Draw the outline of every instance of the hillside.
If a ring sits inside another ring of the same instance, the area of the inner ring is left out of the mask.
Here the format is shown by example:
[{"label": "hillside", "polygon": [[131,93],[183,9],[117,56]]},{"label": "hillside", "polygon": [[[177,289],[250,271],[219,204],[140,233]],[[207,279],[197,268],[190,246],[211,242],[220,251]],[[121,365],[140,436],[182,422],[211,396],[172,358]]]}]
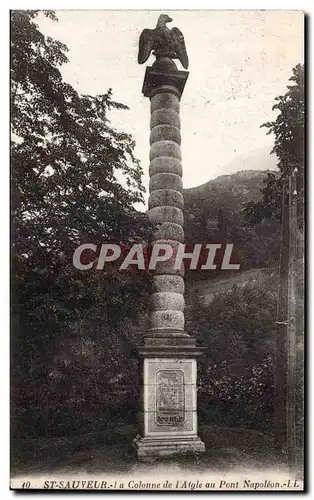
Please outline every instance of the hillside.
[{"label": "hillside", "polygon": [[222,209],[225,213],[238,212],[241,208],[242,204],[252,200],[257,202],[261,195],[260,189],[263,187],[263,180],[269,170],[260,171],[252,170],[245,170],[233,174],[220,176],[202,185],[184,190],[185,210],[187,214],[195,215],[204,210],[207,212],[208,217],[218,217],[218,209]]},{"label": "hillside", "polygon": [[248,152],[245,154],[236,156],[231,162],[225,165],[221,166],[217,166],[212,172],[212,178],[215,178],[220,175],[230,175],[237,172],[245,170],[263,171],[268,170],[276,170],[276,167],[278,160],[277,156],[275,154],[271,154],[271,147],[262,147]]},{"label": "hillside", "polygon": [[[272,267],[278,261],[279,251],[279,224],[275,221],[266,221],[253,228],[247,227],[244,223],[242,212],[243,205],[250,201],[259,201],[264,180],[268,171],[245,170],[229,175],[222,175],[200,186],[184,190],[185,208],[185,240],[187,244],[203,243],[213,241],[223,241],[234,244],[237,260],[241,265],[241,269]],[[192,272],[193,276],[202,279],[206,278],[204,272],[200,273]]]}]

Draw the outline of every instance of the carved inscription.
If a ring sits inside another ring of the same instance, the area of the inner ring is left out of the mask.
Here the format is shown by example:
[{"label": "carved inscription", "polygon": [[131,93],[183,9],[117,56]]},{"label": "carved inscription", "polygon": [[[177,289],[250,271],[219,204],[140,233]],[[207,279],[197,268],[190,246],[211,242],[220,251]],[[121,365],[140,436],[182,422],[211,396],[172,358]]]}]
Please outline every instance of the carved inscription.
[{"label": "carved inscription", "polygon": [[156,374],[156,422],[160,425],[167,425],[171,426],[184,424],[185,419],[185,407],[184,378],[184,374],[182,370],[159,370]]}]

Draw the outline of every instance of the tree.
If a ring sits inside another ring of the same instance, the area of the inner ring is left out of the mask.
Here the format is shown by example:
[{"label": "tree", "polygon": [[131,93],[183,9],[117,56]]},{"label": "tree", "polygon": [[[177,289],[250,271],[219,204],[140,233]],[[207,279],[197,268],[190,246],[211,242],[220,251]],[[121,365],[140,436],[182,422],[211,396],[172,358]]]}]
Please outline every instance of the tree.
[{"label": "tree", "polygon": [[245,205],[244,211],[247,223],[251,225],[255,225],[265,219],[273,218],[276,219],[281,219],[281,198],[284,179],[297,168],[298,223],[300,228],[303,227],[304,201],[304,120],[305,113],[304,100],[304,65],[298,64],[293,70],[293,74],[289,80],[294,83],[287,86],[288,90],[286,93],[275,98],[276,103],[272,109],[279,112],[275,121],[265,123],[260,127],[264,127],[268,129],[267,134],[274,134],[275,138],[274,146],[271,153],[275,153],[278,158],[279,175],[269,173],[264,181],[264,186],[261,191],[262,195],[261,201],[255,202],[250,202]]},{"label": "tree", "polygon": [[217,294],[209,305],[203,305],[196,301],[187,311],[186,324],[187,331],[200,339],[203,344],[207,346],[208,360],[204,362],[200,374],[200,386],[198,395],[200,415],[202,419],[222,422],[226,425],[253,427],[268,431],[273,429],[273,373],[276,332],[275,324],[277,295],[277,279],[274,273],[245,284],[242,288],[234,287],[232,291],[228,291]]},{"label": "tree", "polygon": [[303,326],[302,322],[303,308],[302,302],[303,286],[303,260],[302,239],[304,208],[304,67],[299,64],[293,69],[293,75],[290,79],[293,83],[285,94],[276,98],[277,103],[272,107],[280,112],[276,120],[262,125],[275,135],[275,142],[273,150],[278,158],[279,176],[269,175],[264,184],[262,200],[257,203],[248,203],[245,208],[247,222],[253,225],[266,218],[280,219],[281,223],[281,249],[277,321],[277,335],[274,397],[275,401],[275,434],[277,448],[287,456],[290,469],[295,470],[295,460],[299,461],[300,455],[297,449],[302,450],[303,414],[302,402],[303,370]]},{"label": "tree", "polygon": [[[142,170],[134,155],[134,142],[130,135],[116,130],[110,125],[109,114],[111,109],[127,110],[123,104],[113,101],[111,89],[101,96],[79,95],[74,88],[63,80],[59,67],[67,62],[67,47],[60,42],[45,36],[39,31],[36,21],[38,15],[44,15],[57,22],[56,15],[51,11],[11,11],[11,116],[12,138],[11,146],[12,240],[12,392],[15,403],[19,405],[19,399],[29,397],[35,406],[42,397],[42,385],[52,388],[47,377],[52,368],[53,360],[68,338],[86,336],[96,342],[100,335],[99,324],[104,325],[102,329],[104,339],[114,332],[122,338],[115,345],[127,342],[127,328],[122,331],[121,325],[128,316],[131,322],[138,310],[145,308],[147,276],[126,273],[122,274],[113,266],[103,271],[82,272],[73,267],[72,256],[75,248],[85,242],[100,244],[109,240],[127,244],[148,239],[150,228],[146,215],[135,210],[134,203],[143,201]],[[117,357],[117,348],[111,343],[111,349],[103,351],[103,370],[110,356]],[[78,326],[85,325],[83,335]]]}]

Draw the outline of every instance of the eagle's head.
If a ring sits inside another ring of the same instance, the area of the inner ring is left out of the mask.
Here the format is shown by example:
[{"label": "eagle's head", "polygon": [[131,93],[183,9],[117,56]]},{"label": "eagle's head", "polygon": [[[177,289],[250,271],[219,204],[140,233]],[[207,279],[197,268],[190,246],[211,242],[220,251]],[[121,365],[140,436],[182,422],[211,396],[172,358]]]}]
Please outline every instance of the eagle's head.
[{"label": "eagle's head", "polygon": [[165,25],[167,23],[172,22],[172,18],[170,18],[167,14],[163,14],[159,16],[158,23],[156,24],[161,25]]}]

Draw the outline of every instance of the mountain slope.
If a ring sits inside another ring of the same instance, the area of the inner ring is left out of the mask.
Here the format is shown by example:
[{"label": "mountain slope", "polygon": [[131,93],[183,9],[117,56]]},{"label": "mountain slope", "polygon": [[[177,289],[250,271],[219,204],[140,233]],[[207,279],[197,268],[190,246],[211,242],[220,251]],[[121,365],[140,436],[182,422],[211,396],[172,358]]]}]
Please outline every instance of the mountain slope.
[{"label": "mountain slope", "polygon": [[235,157],[230,163],[221,167],[217,167],[216,171],[214,173],[214,178],[218,175],[228,175],[244,170],[253,170],[257,171],[266,170],[277,170],[277,165],[278,159],[275,154],[270,154],[271,149],[267,147],[263,147],[249,152],[243,155]]},{"label": "mountain slope", "polygon": [[[279,244],[279,236],[280,224],[275,221],[266,221],[252,228],[245,226],[242,211],[243,205],[250,201],[258,201],[261,197],[261,190],[267,171],[246,170],[229,175],[223,175],[200,186],[184,190],[185,241],[190,245],[213,241],[233,243],[237,257],[242,269],[250,269],[254,267],[270,267],[278,260]],[[201,278],[206,278],[205,274],[201,273]]]},{"label": "mountain slope", "polygon": [[229,175],[222,175],[200,186],[194,187],[183,191],[185,206],[185,213],[194,216],[203,212],[208,218],[217,217],[219,209],[230,214],[240,211],[242,204],[251,200],[256,201],[260,199],[261,195],[260,189],[263,187],[263,182],[268,171],[245,170]]}]

